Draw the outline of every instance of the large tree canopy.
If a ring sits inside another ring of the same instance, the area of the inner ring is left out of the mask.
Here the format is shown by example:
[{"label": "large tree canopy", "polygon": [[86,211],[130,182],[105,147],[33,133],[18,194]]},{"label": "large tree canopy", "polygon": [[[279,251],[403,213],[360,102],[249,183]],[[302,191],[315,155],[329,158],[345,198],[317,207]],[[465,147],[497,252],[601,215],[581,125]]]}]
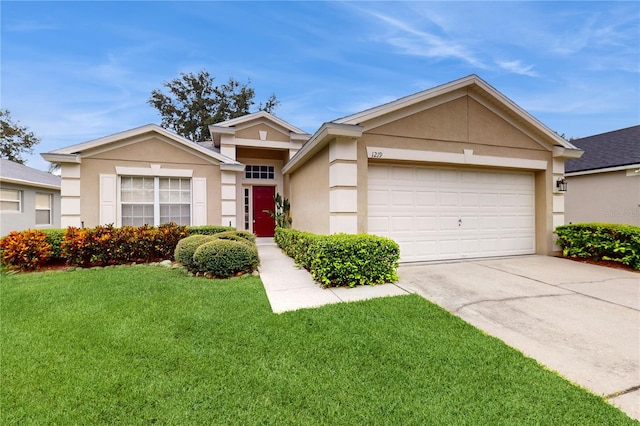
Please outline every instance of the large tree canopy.
[{"label": "large tree canopy", "polygon": [[32,132],[28,131],[27,127],[20,126],[18,122],[14,122],[11,117],[9,109],[0,109],[0,157],[23,164],[25,160],[22,156],[24,154],[29,154],[33,152],[33,146],[39,143],[40,139]]},{"label": "large tree canopy", "polygon": [[[195,142],[209,140],[211,136],[208,129],[208,125],[234,118],[250,113],[250,109],[254,102],[255,93],[253,88],[249,87],[249,82],[243,84],[232,78],[226,83],[214,87],[214,78],[205,70],[195,73],[180,73],[180,77],[168,82],[164,82],[163,86],[169,91],[168,95],[157,89],[152,91],[148,103],[158,110],[162,118],[162,126],[173,130],[180,135]],[[260,103],[257,109],[272,112],[279,102],[273,93],[264,104]]]}]

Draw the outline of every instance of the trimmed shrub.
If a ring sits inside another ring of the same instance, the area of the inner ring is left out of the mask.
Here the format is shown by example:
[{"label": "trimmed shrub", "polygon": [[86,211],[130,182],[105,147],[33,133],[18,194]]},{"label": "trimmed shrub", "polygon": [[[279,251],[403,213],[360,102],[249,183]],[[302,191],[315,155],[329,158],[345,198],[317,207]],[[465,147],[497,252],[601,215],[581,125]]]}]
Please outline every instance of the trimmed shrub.
[{"label": "trimmed shrub", "polygon": [[308,250],[311,244],[316,240],[324,237],[316,234],[284,228],[276,228],[274,239],[276,243],[288,256],[293,258],[296,263],[305,269],[310,270],[312,258],[309,255]]},{"label": "trimmed shrub", "polygon": [[62,254],[62,250],[61,246],[64,239],[65,230],[57,228],[50,228],[41,230],[45,233],[47,242],[51,245],[52,255],[50,261],[54,262],[63,260]]},{"label": "trimmed shrub", "polygon": [[90,265],[91,261],[91,248],[88,242],[89,229],[82,229],[73,227],[69,227],[64,234],[64,239],[61,245],[61,253],[67,264],[74,266],[81,266],[85,267]]},{"label": "trimmed shrub", "polygon": [[188,235],[192,235],[196,234],[203,235],[212,235],[223,232],[228,231],[234,231],[235,229],[234,227],[228,226],[205,225],[203,226],[188,226],[187,229]]},{"label": "trimmed shrub", "polygon": [[555,231],[558,237],[557,244],[562,248],[563,256],[568,257],[615,261],[640,270],[640,227],[628,225],[597,223],[580,223],[558,226]]},{"label": "trimmed shrub", "polygon": [[307,257],[312,260],[310,270],[313,278],[319,282],[323,287],[367,285],[381,284],[397,281],[396,269],[399,261],[399,246],[394,241],[387,238],[362,234],[353,235],[341,234],[337,234],[317,239],[310,244]]},{"label": "trimmed shrub", "polygon": [[173,222],[170,223],[164,224],[155,229],[153,241],[154,249],[154,257],[160,259],[172,259],[176,246],[180,240],[188,236],[187,226],[180,226]]},{"label": "trimmed shrub", "polygon": [[245,231],[237,231],[227,231],[219,233],[213,235],[215,238],[232,240],[237,241],[243,241],[253,243],[255,243],[256,239],[255,235],[249,232]]},{"label": "trimmed shrub", "polygon": [[188,269],[193,269],[194,263],[193,259],[196,249],[203,244],[213,240],[215,237],[211,235],[202,235],[197,234],[186,237],[180,240],[177,244],[174,251],[174,259]]},{"label": "trimmed shrub", "polygon": [[396,269],[399,261],[399,246],[394,241],[387,238],[362,234],[353,235],[339,234],[324,236],[289,229],[277,228],[274,239],[279,247],[299,265],[310,271],[312,277],[324,287],[341,286],[372,285],[397,281]]},{"label": "trimmed shrub", "polygon": [[194,264],[198,272],[209,273],[214,276],[223,278],[232,276],[240,273],[253,271],[259,264],[258,254],[255,245],[244,242],[221,239],[215,239],[202,245],[196,249],[193,256]]},{"label": "trimmed shrub", "polygon": [[47,263],[53,254],[51,246],[47,241],[46,234],[39,230],[26,230],[19,232],[15,231],[4,237],[0,242],[2,264],[8,269],[23,271],[30,271],[35,270]]},{"label": "trimmed shrub", "polygon": [[187,234],[186,227],[170,223],[156,228],[146,225],[138,227],[126,226],[117,229],[112,225],[100,226],[93,228],[80,229],[71,227],[65,232],[63,241],[61,245],[63,257],[69,265],[86,267],[91,266],[100,266],[171,259],[178,241]]}]

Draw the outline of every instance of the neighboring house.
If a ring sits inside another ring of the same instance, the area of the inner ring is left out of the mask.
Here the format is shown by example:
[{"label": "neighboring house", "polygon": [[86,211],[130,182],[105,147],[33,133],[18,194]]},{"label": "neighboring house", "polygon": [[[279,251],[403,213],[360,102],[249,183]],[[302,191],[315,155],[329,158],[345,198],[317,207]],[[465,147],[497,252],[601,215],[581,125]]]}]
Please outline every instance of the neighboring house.
[{"label": "neighboring house", "polygon": [[31,168],[15,162],[0,158],[0,236],[4,236],[13,231],[21,231],[27,229],[60,228],[60,199],[61,177]]},{"label": "neighboring house", "polygon": [[564,222],[564,194],[556,189],[556,181],[564,176],[564,160],[579,157],[582,153],[477,76],[473,75],[325,124],[311,135],[263,111],[210,126],[212,141],[196,144],[152,124],[111,136],[43,154],[45,159],[62,165],[62,226],[75,225],[162,223],[171,220],[179,223],[232,225],[265,236],[273,235],[273,220],[267,212],[274,209],[273,194],[280,193],[290,200],[294,228],[322,234],[366,232],[391,237],[400,244],[402,262],[527,254],[550,254],[554,251],[553,230]]},{"label": "neighboring house", "polygon": [[568,189],[565,200],[565,220],[572,223],[583,222],[598,222],[628,224],[640,226],[640,125],[574,140],[572,144],[585,151],[580,159],[573,159],[566,162],[566,173],[568,184]]}]

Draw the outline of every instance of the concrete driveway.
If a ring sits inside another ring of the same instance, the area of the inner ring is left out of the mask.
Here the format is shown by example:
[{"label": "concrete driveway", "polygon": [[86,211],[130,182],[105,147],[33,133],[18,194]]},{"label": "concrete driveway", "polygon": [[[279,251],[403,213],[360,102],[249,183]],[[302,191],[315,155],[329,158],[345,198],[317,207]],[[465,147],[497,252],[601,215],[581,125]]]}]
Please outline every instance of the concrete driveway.
[{"label": "concrete driveway", "polygon": [[489,334],[498,338],[572,381],[604,397],[634,418],[640,420],[640,274],[632,272],[586,264],[564,259],[542,256],[525,256],[493,260],[482,260],[400,267],[398,286],[410,292],[414,292],[439,305]]}]

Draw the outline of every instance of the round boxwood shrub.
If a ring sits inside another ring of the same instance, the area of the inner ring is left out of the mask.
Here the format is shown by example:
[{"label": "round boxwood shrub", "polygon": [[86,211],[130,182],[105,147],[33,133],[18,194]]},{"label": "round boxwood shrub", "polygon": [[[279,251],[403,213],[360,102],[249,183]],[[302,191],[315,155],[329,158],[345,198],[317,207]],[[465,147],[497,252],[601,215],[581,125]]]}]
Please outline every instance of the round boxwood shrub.
[{"label": "round boxwood shrub", "polygon": [[240,273],[253,271],[258,265],[259,261],[257,249],[252,243],[237,241],[226,239],[215,239],[201,245],[196,250],[193,256],[194,266],[198,272],[209,273],[217,277],[228,277]]},{"label": "round boxwood shrub", "polygon": [[197,234],[181,239],[177,244],[174,253],[174,259],[179,262],[188,269],[193,269],[193,257],[196,250],[199,246],[216,238],[211,235],[205,235]]}]

